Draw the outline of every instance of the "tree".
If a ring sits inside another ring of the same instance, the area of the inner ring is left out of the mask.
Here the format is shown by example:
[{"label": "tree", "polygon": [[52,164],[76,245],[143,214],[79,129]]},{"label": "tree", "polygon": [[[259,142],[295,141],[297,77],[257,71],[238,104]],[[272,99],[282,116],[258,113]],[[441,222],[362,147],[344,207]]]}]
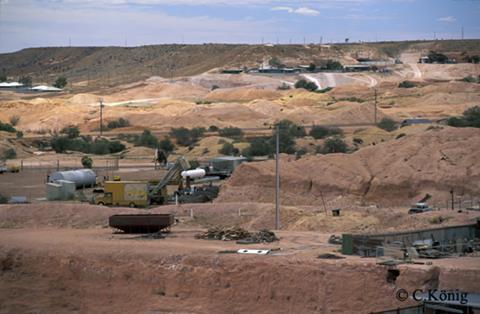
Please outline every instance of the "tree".
[{"label": "tree", "polygon": [[269,60],[269,64],[271,67],[278,68],[282,68],[286,66],[282,63],[281,62],[277,57],[274,57]]},{"label": "tree", "polygon": [[334,137],[326,140],[322,149],[321,148],[321,153],[325,154],[336,153],[346,153],[348,148],[347,144],[340,138],[336,137]]},{"label": "tree", "polygon": [[78,126],[70,125],[65,127],[59,132],[62,134],[64,134],[68,136],[68,138],[73,139],[79,137],[80,133],[79,128]]},{"label": "tree", "polygon": [[445,63],[448,61],[448,57],[446,55],[439,53],[438,53],[434,51],[430,51],[429,55],[428,53],[429,62],[432,63]]},{"label": "tree", "polygon": [[294,86],[298,89],[301,88],[305,89],[312,92],[317,90],[318,88],[318,87],[314,82],[310,82],[304,79],[301,79],[297,81]]},{"label": "tree", "polygon": [[93,161],[90,157],[86,156],[83,156],[81,159],[82,166],[85,168],[91,169],[93,166]]},{"label": "tree", "polygon": [[186,128],[182,127],[178,128],[172,128],[170,132],[170,134],[176,141],[178,145],[187,146],[189,146],[191,143],[190,131]]},{"label": "tree", "polygon": [[154,136],[152,135],[150,130],[146,129],[145,129],[140,136],[137,142],[136,143],[137,146],[141,146],[153,148],[157,148],[158,146],[158,139]]},{"label": "tree", "polygon": [[307,69],[309,72],[314,72],[316,70],[316,66],[315,63],[310,63],[310,64]]},{"label": "tree", "polygon": [[255,138],[250,142],[250,146],[242,151],[242,154],[246,156],[269,156],[273,154],[273,147],[271,141],[266,139],[267,138]]},{"label": "tree", "polygon": [[170,139],[171,138],[166,137],[160,141],[158,147],[166,153],[168,154],[172,152],[173,151],[175,146],[174,145]]},{"label": "tree", "polygon": [[61,76],[57,78],[53,85],[55,87],[60,88],[64,88],[67,84],[67,79],[63,76]]},{"label": "tree", "polygon": [[218,152],[221,154],[229,156],[236,155],[240,154],[239,153],[239,149],[233,146],[235,145],[232,144],[227,142],[223,144],[223,145],[219,150]]},{"label": "tree", "polygon": [[397,125],[395,121],[387,117],[385,117],[379,122],[377,124],[378,127],[386,131],[390,132],[396,129],[397,129]]}]

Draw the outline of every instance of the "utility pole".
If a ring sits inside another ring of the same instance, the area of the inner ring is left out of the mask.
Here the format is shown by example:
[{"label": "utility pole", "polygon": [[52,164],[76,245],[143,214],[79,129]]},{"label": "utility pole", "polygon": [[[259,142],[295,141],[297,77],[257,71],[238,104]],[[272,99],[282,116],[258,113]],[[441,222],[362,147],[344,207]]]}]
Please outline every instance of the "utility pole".
[{"label": "utility pole", "polygon": [[99,101],[100,103],[100,137],[102,137],[103,133],[103,107],[104,107],[103,103],[103,99],[101,97]]},{"label": "utility pole", "polygon": [[374,91],[374,122],[376,126],[377,124],[377,88],[375,88]]},{"label": "utility pole", "polygon": [[450,191],[451,197],[451,207],[453,211],[454,209],[454,190],[453,187]]},{"label": "utility pole", "polygon": [[279,158],[280,150],[279,152],[280,130],[280,126],[281,125],[277,124],[276,129],[276,164],[275,185],[275,229],[278,230],[280,229],[280,187]]},{"label": "utility pole", "polygon": [[464,28],[462,25],[461,30],[461,39],[464,40]]}]

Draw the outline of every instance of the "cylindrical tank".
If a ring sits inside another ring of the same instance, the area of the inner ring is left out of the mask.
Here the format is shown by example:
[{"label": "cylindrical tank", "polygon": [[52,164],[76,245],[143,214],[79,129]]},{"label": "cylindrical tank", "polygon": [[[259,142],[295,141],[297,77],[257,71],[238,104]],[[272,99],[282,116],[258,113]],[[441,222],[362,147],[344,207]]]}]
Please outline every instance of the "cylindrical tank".
[{"label": "cylindrical tank", "polygon": [[189,177],[192,179],[195,179],[202,178],[206,175],[206,171],[204,169],[198,168],[196,169],[184,171],[181,172],[181,176],[184,178]]},{"label": "cylindrical tank", "polygon": [[96,175],[94,171],[90,169],[78,169],[80,170],[64,171],[60,171],[54,172],[49,175],[49,182],[55,182],[59,180],[64,180],[74,182],[77,188],[84,187],[91,187],[95,185],[96,181]]}]

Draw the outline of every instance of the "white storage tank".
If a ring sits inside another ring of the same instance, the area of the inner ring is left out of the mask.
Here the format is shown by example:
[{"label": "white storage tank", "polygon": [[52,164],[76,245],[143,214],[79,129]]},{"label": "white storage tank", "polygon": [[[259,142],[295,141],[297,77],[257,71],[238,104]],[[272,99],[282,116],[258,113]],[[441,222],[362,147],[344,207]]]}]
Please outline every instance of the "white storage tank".
[{"label": "white storage tank", "polygon": [[76,188],[87,187],[93,187],[96,183],[96,175],[94,171],[90,169],[77,169],[79,170],[63,171],[59,171],[51,173],[49,177],[48,181],[53,183],[61,180],[70,181],[75,184]]},{"label": "white storage tank", "polygon": [[182,170],[181,175],[184,178],[190,177],[188,178],[195,179],[202,178],[206,175],[206,171],[203,169],[199,168],[191,170],[183,171]]}]

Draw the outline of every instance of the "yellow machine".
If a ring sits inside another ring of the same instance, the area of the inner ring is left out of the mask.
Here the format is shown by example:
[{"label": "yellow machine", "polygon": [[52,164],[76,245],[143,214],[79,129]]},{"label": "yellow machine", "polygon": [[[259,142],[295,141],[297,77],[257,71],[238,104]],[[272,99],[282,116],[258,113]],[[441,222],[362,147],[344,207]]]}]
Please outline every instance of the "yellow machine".
[{"label": "yellow machine", "polygon": [[102,205],[127,206],[132,207],[145,207],[149,205],[148,188],[148,183],[140,181],[106,181],[104,184],[104,194],[96,196],[94,200],[95,204]]}]

